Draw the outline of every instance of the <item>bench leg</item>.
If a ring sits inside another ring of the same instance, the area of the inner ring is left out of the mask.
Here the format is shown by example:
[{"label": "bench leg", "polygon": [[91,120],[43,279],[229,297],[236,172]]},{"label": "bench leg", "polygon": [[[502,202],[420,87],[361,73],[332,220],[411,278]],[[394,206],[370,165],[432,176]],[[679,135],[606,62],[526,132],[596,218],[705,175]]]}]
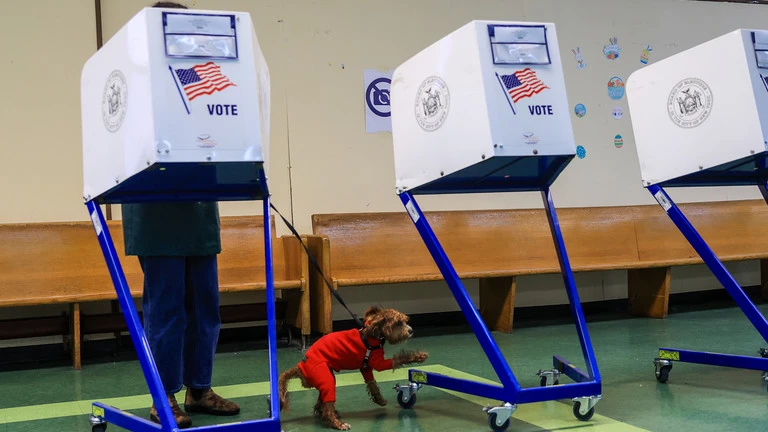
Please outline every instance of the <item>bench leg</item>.
[{"label": "bench leg", "polygon": [[[309,269],[310,281],[309,279],[311,330],[323,334],[327,334],[333,332],[332,307],[332,296],[328,288],[322,275],[316,270],[314,266],[310,266]],[[307,244],[311,254],[317,261],[328,281],[333,284],[333,290],[338,289],[332,278],[330,268],[330,246],[329,239],[325,237],[311,236],[307,236]]]},{"label": "bench leg", "polygon": [[71,313],[71,329],[70,329],[73,366],[75,370],[81,370],[81,324],[80,303],[74,303],[70,305]]},{"label": "bench leg", "polygon": [[[301,289],[295,290],[283,290],[282,295],[283,299],[287,301],[286,320],[290,327],[299,328],[302,341],[302,349],[305,349],[306,339],[311,333],[310,293],[309,288],[306,283]],[[289,327],[289,336],[292,329]]]},{"label": "bench leg", "polygon": [[311,314],[310,309],[311,305],[310,300],[310,290],[308,284],[306,284],[302,290],[302,293],[300,306],[301,314],[301,337],[302,341],[301,348],[303,352],[306,348],[307,339],[311,333]]},{"label": "bench leg", "polygon": [[628,271],[628,286],[629,312],[633,315],[654,318],[665,318],[668,314],[668,306],[669,300],[671,267],[662,267],[660,268],[634,269]]},{"label": "bench leg", "polygon": [[513,323],[514,307],[516,292],[516,277],[499,277],[497,278],[479,278],[480,312],[483,319],[490,330],[508,333],[512,333]]}]

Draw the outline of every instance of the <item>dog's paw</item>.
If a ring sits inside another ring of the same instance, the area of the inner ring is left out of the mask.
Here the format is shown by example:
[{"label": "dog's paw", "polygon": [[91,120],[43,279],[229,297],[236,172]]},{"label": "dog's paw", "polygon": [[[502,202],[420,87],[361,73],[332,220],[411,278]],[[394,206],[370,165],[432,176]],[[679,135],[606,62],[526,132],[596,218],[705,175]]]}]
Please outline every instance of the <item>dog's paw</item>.
[{"label": "dog's paw", "polygon": [[341,423],[341,424],[338,428],[338,430],[350,430],[351,428],[350,424],[346,423]]},{"label": "dog's paw", "polygon": [[385,407],[388,403],[388,401],[382,397],[380,396],[377,397],[373,399],[373,401],[376,404],[383,407],[384,405]]},{"label": "dog's paw", "polygon": [[428,359],[429,355],[425,352],[418,352],[414,354],[413,361],[417,363],[422,363]]}]

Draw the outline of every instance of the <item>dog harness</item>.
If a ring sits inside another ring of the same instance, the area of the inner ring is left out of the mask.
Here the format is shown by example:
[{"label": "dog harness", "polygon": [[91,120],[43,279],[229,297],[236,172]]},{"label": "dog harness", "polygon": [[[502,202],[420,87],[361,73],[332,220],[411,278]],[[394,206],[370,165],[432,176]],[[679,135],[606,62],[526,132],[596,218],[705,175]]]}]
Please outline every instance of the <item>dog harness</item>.
[{"label": "dog harness", "polygon": [[363,362],[363,369],[369,369],[369,361],[372,351],[379,349],[383,349],[384,344],[386,339],[382,337],[378,338],[380,344],[372,347],[368,342],[368,341],[364,334],[361,328],[359,331],[362,341],[366,348],[365,356]]}]

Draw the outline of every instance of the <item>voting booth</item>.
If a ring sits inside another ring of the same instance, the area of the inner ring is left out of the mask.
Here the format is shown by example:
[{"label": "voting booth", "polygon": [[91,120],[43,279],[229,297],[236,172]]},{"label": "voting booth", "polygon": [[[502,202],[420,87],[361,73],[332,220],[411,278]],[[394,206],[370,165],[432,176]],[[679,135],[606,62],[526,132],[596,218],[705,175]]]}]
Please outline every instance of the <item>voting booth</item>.
[{"label": "voting booth", "polygon": [[[264,221],[269,220],[269,192],[266,179],[269,139],[270,84],[268,68],[258,43],[250,14],[238,12],[145,8],[137,14],[83,65],[81,85],[84,183],[83,195],[118,296],[138,357],[163,427],[99,402],[93,404],[91,423],[94,431],[105,431],[108,422],[135,431],[176,430],[176,425],[99,203],[148,203],[152,202],[262,200]],[[266,419],[209,427],[203,429],[280,431],[277,378],[275,307],[270,223],[264,223],[270,381],[270,398]]]},{"label": "voting booth", "polygon": [[745,184],[760,185],[767,175],[763,164],[768,138],[768,31],[736,30],[632,73],[626,84],[628,102],[633,124],[642,178],[644,186],[662,184],[666,186],[723,185]]},{"label": "voting booth", "polygon": [[521,24],[475,21],[455,31],[399,66],[393,73],[391,88],[392,127],[397,190],[423,194],[515,190],[537,190],[546,182],[553,181],[576,153],[565,84],[554,24]]},{"label": "voting booth", "polygon": [[[583,421],[591,418],[601,392],[601,380],[549,187],[575,156],[576,151],[555,25],[550,23],[472,21],[428,47],[395,69],[391,86],[391,116],[397,193],[440,270],[501,382],[497,385],[469,381],[413,369],[409,371],[409,384],[396,386],[400,406],[413,407],[417,391],[425,384],[500,401],[502,406],[487,407],[488,425],[494,431],[505,431],[518,404],[572,398],[574,402],[574,415]],[[553,370],[539,371],[543,388],[523,389],[517,381],[416,201],[415,195],[541,191],[587,368],[584,372],[562,357],[553,356]],[[563,374],[575,382],[555,386]]]},{"label": "voting booth", "polygon": [[[757,186],[768,201],[766,161],[768,137],[768,31],[739,29],[634,72],[627,81],[626,89],[633,126],[643,185],[650,192],[763,337],[768,342],[768,322],[666,192],[665,187],[727,186],[746,185]],[[768,371],[768,352],[762,348],[757,352],[761,357],[740,356],[666,348],[661,348],[655,361],[657,381],[667,382],[673,361],[743,368]]]}]

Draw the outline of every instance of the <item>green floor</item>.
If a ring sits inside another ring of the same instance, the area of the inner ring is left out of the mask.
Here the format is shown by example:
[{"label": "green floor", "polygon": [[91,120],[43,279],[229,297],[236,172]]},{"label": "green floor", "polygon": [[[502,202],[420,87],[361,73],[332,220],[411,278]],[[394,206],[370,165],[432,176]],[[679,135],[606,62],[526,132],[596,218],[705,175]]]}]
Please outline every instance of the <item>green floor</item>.
[{"label": "green floor", "polygon": [[[673,314],[665,320],[637,319],[590,322],[589,327],[603,378],[603,400],[598,403],[594,420],[585,423],[574,419],[568,401],[522,405],[514,415],[510,431],[572,430],[599,431],[688,431],[765,430],[768,419],[768,397],[759,372],[684,364],[675,365],[667,385],[659,384],[654,379],[652,360],[658,347],[665,346],[754,356],[758,348],[767,346],[737,308]],[[87,365],[79,372],[66,367],[0,373],[0,432],[35,431],[90,431],[86,412],[90,412],[90,402],[96,400],[111,404],[142,416],[147,414],[147,390],[137,362],[127,362]],[[418,394],[418,401],[414,410],[402,410],[397,404],[392,386],[403,378],[406,371],[382,372],[377,377],[390,403],[385,409],[369,404],[358,373],[339,375],[338,408],[355,431],[488,431],[482,400],[425,387]],[[551,368],[551,354],[563,355],[578,366],[584,366],[574,327],[558,325],[518,329],[512,335],[495,334],[496,339],[523,387],[538,386],[537,370]],[[263,350],[219,354],[215,366],[215,384],[220,393],[241,403],[242,414],[225,420],[204,416],[193,416],[195,426],[259,418],[266,414],[266,354]],[[465,374],[496,381],[493,371],[472,334],[420,337],[416,336],[408,345],[431,353],[426,368],[448,374]],[[298,390],[292,393],[292,409],[283,415],[284,432],[325,430],[310,416],[317,393]],[[279,352],[280,370],[292,366],[303,355],[294,348],[281,348]],[[109,431],[121,429],[110,425]]]}]

